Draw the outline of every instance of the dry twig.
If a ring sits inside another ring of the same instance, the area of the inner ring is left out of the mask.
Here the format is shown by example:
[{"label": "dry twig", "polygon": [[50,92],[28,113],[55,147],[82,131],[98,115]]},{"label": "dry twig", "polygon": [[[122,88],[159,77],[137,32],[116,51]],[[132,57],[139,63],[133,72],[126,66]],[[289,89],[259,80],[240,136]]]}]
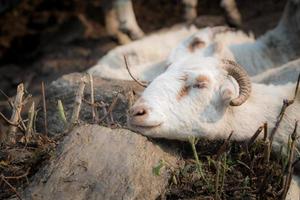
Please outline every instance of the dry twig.
[{"label": "dry twig", "polygon": [[296,121],[295,124],[294,130],[292,134],[291,135],[291,145],[289,153],[288,163],[286,173],[284,176],[285,181],[285,185],[284,185],[282,194],[281,199],[283,200],[285,199],[289,188],[291,183],[292,175],[294,170],[293,165],[295,150],[297,134],[298,121]]},{"label": "dry twig", "polygon": [[18,127],[13,124],[19,124],[20,119],[20,115],[23,104],[22,104],[24,92],[24,86],[22,83],[18,85],[17,89],[17,93],[14,101],[12,115],[10,121],[11,121],[13,125],[10,125],[8,132],[6,136],[6,142],[9,144],[15,144],[16,142],[15,133],[16,135],[17,129]]},{"label": "dry twig", "polygon": [[91,102],[92,114],[92,118],[93,122],[97,121],[99,119],[96,119],[96,111],[95,107],[94,92],[94,88],[93,77],[90,73],[89,75],[90,89],[90,91],[91,95],[90,93]]},{"label": "dry twig", "polygon": [[272,146],[273,139],[275,134],[277,131],[282,120],[286,110],[288,106],[292,105],[294,102],[297,96],[298,91],[299,87],[300,79],[300,74],[299,74],[295,90],[294,96],[292,100],[285,99],[283,100],[283,104],[279,115],[278,116],[276,121],[275,126],[272,130],[270,134],[269,141],[270,139],[270,146]]},{"label": "dry twig", "polygon": [[25,138],[26,136],[26,141],[29,141],[30,138],[32,138],[33,128],[34,119],[35,111],[35,105],[34,101],[33,101],[28,113],[28,119],[26,133]]},{"label": "dry twig", "polygon": [[[118,92],[115,98],[114,98],[108,109],[108,111],[105,106],[106,105],[103,105],[103,109],[104,115],[99,121],[99,123],[100,123],[110,115],[110,114],[113,110],[116,105],[117,102],[119,98],[119,94]],[[109,121],[106,122],[109,123]]]},{"label": "dry twig", "polygon": [[215,199],[218,200],[220,199],[219,190],[219,183],[220,169],[221,163],[218,161],[217,160],[216,167],[216,173],[215,178],[216,176],[215,181]]},{"label": "dry twig", "polygon": [[0,93],[5,97],[10,107],[13,108],[13,104],[11,100],[4,92],[4,90],[3,92],[0,88]]},{"label": "dry twig", "polygon": [[215,160],[216,160],[218,161],[223,153],[227,150],[230,142],[230,140],[233,134],[233,131],[229,134],[228,138],[227,138],[219,149],[216,155]]},{"label": "dry twig", "polygon": [[4,114],[0,112],[0,117],[8,124],[14,126],[18,126],[18,123],[16,123],[16,124],[11,121],[10,120],[6,118]]},{"label": "dry twig", "polygon": [[[220,199],[219,188],[222,190],[223,190],[224,183],[225,169],[223,171],[221,179],[221,189],[220,186],[220,174],[221,162],[220,160],[223,154],[227,152],[226,151],[228,148],[230,142],[231,136],[232,138],[233,130],[228,137],[224,142],[221,147],[220,147],[218,151],[215,160],[216,158],[216,164],[215,187],[215,199]],[[225,168],[225,166],[222,167]]]},{"label": "dry twig", "polygon": [[76,93],[74,105],[72,114],[71,119],[71,121],[70,126],[74,126],[78,122],[79,118],[79,116],[81,108],[82,101],[84,94],[84,89],[87,82],[86,79],[85,75],[84,77],[81,78],[81,81],[78,88]]},{"label": "dry twig", "polygon": [[129,68],[128,59],[127,61],[127,57],[128,56],[124,55],[125,65],[128,72],[131,78],[137,83],[141,86],[145,88],[147,87],[147,84],[145,84],[140,81],[133,76]]},{"label": "dry twig", "polygon": [[17,176],[2,176],[6,179],[19,179],[26,178],[28,176],[30,169],[29,167],[24,174]]},{"label": "dry twig", "polygon": [[268,132],[268,124],[266,121],[263,126],[264,132],[264,136],[263,141],[266,141],[267,140]]},{"label": "dry twig", "polygon": [[264,162],[267,166],[269,164],[271,153],[272,147],[271,149],[270,143],[267,139],[264,144]]},{"label": "dry twig", "polygon": [[42,80],[41,86],[42,96],[43,106],[44,120],[44,124],[45,134],[48,135],[47,119],[47,111],[46,104],[45,89],[44,83]]},{"label": "dry twig", "polygon": [[264,127],[265,126],[260,126],[250,139],[247,144],[247,147],[248,149],[251,148],[251,147],[259,135],[262,131]]},{"label": "dry twig", "polygon": [[1,179],[8,185],[11,190],[15,193],[19,200],[23,200],[22,199],[20,195],[14,187],[7,181],[3,175],[1,175]]}]

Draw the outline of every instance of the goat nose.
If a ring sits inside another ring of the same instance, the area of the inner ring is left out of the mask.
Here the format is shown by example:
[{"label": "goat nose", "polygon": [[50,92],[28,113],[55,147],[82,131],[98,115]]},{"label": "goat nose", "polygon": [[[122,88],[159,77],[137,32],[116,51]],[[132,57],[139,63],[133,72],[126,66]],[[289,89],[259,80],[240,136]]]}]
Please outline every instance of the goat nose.
[{"label": "goat nose", "polygon": [[133,117],[145,117],[148,113],[148,111],[145,106],[134,106],[136,107],[132,107],[129,112],[130,116]]}]

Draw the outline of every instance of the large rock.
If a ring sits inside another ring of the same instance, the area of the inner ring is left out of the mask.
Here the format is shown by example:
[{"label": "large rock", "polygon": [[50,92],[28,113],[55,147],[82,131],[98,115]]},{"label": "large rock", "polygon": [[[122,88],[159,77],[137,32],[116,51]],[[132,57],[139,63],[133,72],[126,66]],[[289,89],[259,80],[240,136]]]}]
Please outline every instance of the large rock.
[{"label": "large rock", "polygon": [[[60,100],[62,101],[66,114],[68,120],[70,119],[73,108],[75,98],[75,94],[82,77],[87,74],[76,73],[72,73],[64,76],[51,83],[46,89],[47,110],[47,114],[48,128],[50,133],[61,133],[64,129],[64,125],[62,120],[60,119],[57,108],[57,101]],[[114,121],[122,126],[126,126],[126,110],[127,110],[132,97],[132,91],[139,92],[143,90],[143,88],[133,81],[111,80],[107,79],[103,79],[93,75],[94,85],[95,102],[104,102],[108,104],[111,104],[118,94],[118,100],[112,112]],[[87,102],[82,102],[82,108],[80,114],[80,119],[87,122],[92,122],[91,120],[92,116],[91,107]],[[44,119],[43,118],[43,112],[41,111],[38,118],[37,123],[37,127],[41,130],[43,130]],[[90,102],[90,86],[87,82],[85,89],[84,94],[84,99]],[[104,114],[101,109],[98,109],[100,117],[101,118]]]},{"label": "large rock", "polygon": [[[168,183],[169,175],[167,168],[176,166],[177,157],[161,149],[161,147],[150,142],[144,137],[130,131],[122,129],[114,129],[114,130],[96,125],[83,125],[71,131],[58,148],[58,155],[42,170],[38,173],[29,187],[25,190],[24,199],[43,200],[50,200],[54,199],[58,200],[111,199],[115,200],[122,199],[141,199],[154,200],[163,192]],[[157,166],[161,159],[168,163],[162,168],[159,176],[153,173],[153,167]]]}]

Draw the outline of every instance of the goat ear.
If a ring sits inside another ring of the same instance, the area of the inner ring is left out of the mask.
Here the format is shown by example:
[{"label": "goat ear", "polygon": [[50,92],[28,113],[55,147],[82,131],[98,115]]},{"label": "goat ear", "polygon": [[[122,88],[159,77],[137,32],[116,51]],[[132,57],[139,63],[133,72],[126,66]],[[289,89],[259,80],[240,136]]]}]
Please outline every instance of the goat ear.
[{"label": "goat ear", "polygon": [[221,97],[224,103],[227,104],[227,103],[229,104],[231,100],[237,97],[239,93],[238,84],[232,77],[228,77],[224,82],[221,87],[220,91],[221,93]]}]

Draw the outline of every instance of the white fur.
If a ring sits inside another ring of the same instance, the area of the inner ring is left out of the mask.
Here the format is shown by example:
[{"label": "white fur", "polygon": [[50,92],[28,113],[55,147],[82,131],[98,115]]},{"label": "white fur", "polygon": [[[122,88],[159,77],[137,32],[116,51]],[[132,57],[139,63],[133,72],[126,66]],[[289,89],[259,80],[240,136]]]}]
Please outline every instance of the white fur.
[{"label": "white fur", "polygon": [[[300,27],[299,23],[300,19],[300,1],[288,1],[285,9],[280,21],[274,29],[269,31],[255,41],[250,35],[250,37],[239,31],[236,32],[232,31],[222,32],[214,38],[210,37],[213,31],[206,30],[202,30],[184,41],[176,48],[175,48],[170,56],[169,61],[173,62],[178,59],[181,59],[189,54],[197,54],[203,57],[211,56],[219,58],[225,58],[234,60],[245,68],[249,75],[252,76],[272,68],[278,67],[286,63],[299,57],[300,55],[300,50],[299,33]],[[188,47],[190,43],[194,38],[198,38],[206,42],[206,46],[198,49],[196,51],[190,52]]]},{"label": "white fur", "polygon": [[[280,26],[275,29],[268,32],[264,35],[256,40],[254,39],[252,35],[249,36],[241,31],[229,31],[217,34],[214,39],[212,36],[212,32],[213,28],[207,28],[196,33],[185,40],[174,49],[169,58],[169,62],[175,62],[175,60],[183,58],[191,54],[196,54],[202,57],[206,57],[227,58],[235,61],[244,67],[251,77],[252,76],[272,68],[280,66],[292,60],[296,57],[289,49],[290,41],[287,35],[285,35],[281,30]],[[205,41],[206,45],[204,48],[200,48],[193,52],[190,52],[188,47],[190,43],[195,37]]]},{"label": "white fur", "polygon": [[[169,64],[185,57],[189,55],[197,53],[200,57],[205,57],[210,56],[218,58],[226,58],[234,60],[245,68],[249,75],[253,76],[272,68],[278,67],[299,57],[300,53],[299,30],[300,32],[299,21],[300,21],[299,2],[290,0],[287,4],[281,19],[276,28],[275,28],[256,40],[250,34],[250,36],[240,31],[221,31],[229,28],[221,27],[205,28],[196,33],[196,28],[189,29],[183,28],[180,30],[171,30],[165,33],[159,33],[153,34],[133,43],[116,48],[112,50],[106,55],[94,66],[88,72],[99,75],[105,78],[110,78],[132,80],[125,68],[124,63],[123,55],[127,54],[129,58],[131,70],[135,77],[141,80],[150,81],[163,72]],[[199,38],[205,42],[205,46],[193,52],[188,49],[189,43],[194,38]],[[171,49],[173,50],[170,56]]]},{"label": "white fur", "polygon": [[123,56],[126,54],[130,65],[130,69],[134,76],[141,80],[148,81],[153,79],[165,70],[168,64],[166,59],[172,49],[183,39],[197,31],[198,30],[194,27],[189,28],[183,27],[179,28],[173,28],[177,30],[172,30],[165,32],[161,32],[150,35],[140,40],[131,43],[126,45],[120,46],[108,52],[105,56],[101,58],[97,64],[88,70],[88,72],[106,78],[110,78],[127,80],[131,80],[131,78],[126,70]]},{"label": "white fur", "polygon": [[300,59],[296,59],[296,60],[288,62],[288,63],[280,67],[276,68],[270,69],[266,71],[251,78],[252,81],[254,82],[268,84],[276,84],[274,85],[284,84],[290,82],[296,82],[299,74],[300,74]]},{"label": "white fur", "polygon": [[[255,40],[252,34],[248,35],[241,31],[236,31],[232,29],[231,30],[227,27],[223,26],[217,27],[208,27],[200,30],[196,33],[187,38],[180,43],[171,53],[168,59],[171,64],[177,60],[178,60],[190,55],[195,54],[202,57],[208,57],[213,56],[217,57],[234,59],[233,55],[227,48],[228,46],[233,45],[237,45],[247,43],[254,43]],[[193,52],[189,51],[189,46],[194,39],[198,39],[204,42],[205,46],[197,49]]]},{"label": "white fur", "polygon": [[[229,106],[230,99],[235,98],[238,94],[238,86],[235,80],[227,76],[227,72],[224,71],[219,60],[215,58],[200,58],[196,56],[190,56],[171,65],[166,72],[157,77],[145,90],[142,95],[143,105],[149,109],[148,117],[145,120],[148,126],[153,126],[161,124],[159,127],[153,128],[131,127],[145,135],[153,137],[161,137],[171,139],[187,140],[189,136],[205,137],[213,139],[220,138],[226,138],[233,129],[234,133],[233,138],[237,140],[242,140],[249,139],[258,127],[266,121],[272,129],[281,108],[283,99],[291,98],[294,93],[295,84],[289,84],[278,86],[258,84],[253,83],[251,96],[245,103],[240,106],[236,107]],[[295,120],[300,120],[300,100],[298,95],[296,102],[287,109],[286,114],[279,129],[274,141],[274,145],[278,146],[286,144],[288,136],[292,132]],[[192,85],[195,83],[195,78],[200,75],[204,75],[211,79],[207,87],[202,89],[196,88],[191,88],[187,95],[183,97],[179,100],[176,98],[183,84]],[[188,79],[186,83],[179,78],[188,74]],[[232,94],[229,99],[223,97],[226,91]]]}]

